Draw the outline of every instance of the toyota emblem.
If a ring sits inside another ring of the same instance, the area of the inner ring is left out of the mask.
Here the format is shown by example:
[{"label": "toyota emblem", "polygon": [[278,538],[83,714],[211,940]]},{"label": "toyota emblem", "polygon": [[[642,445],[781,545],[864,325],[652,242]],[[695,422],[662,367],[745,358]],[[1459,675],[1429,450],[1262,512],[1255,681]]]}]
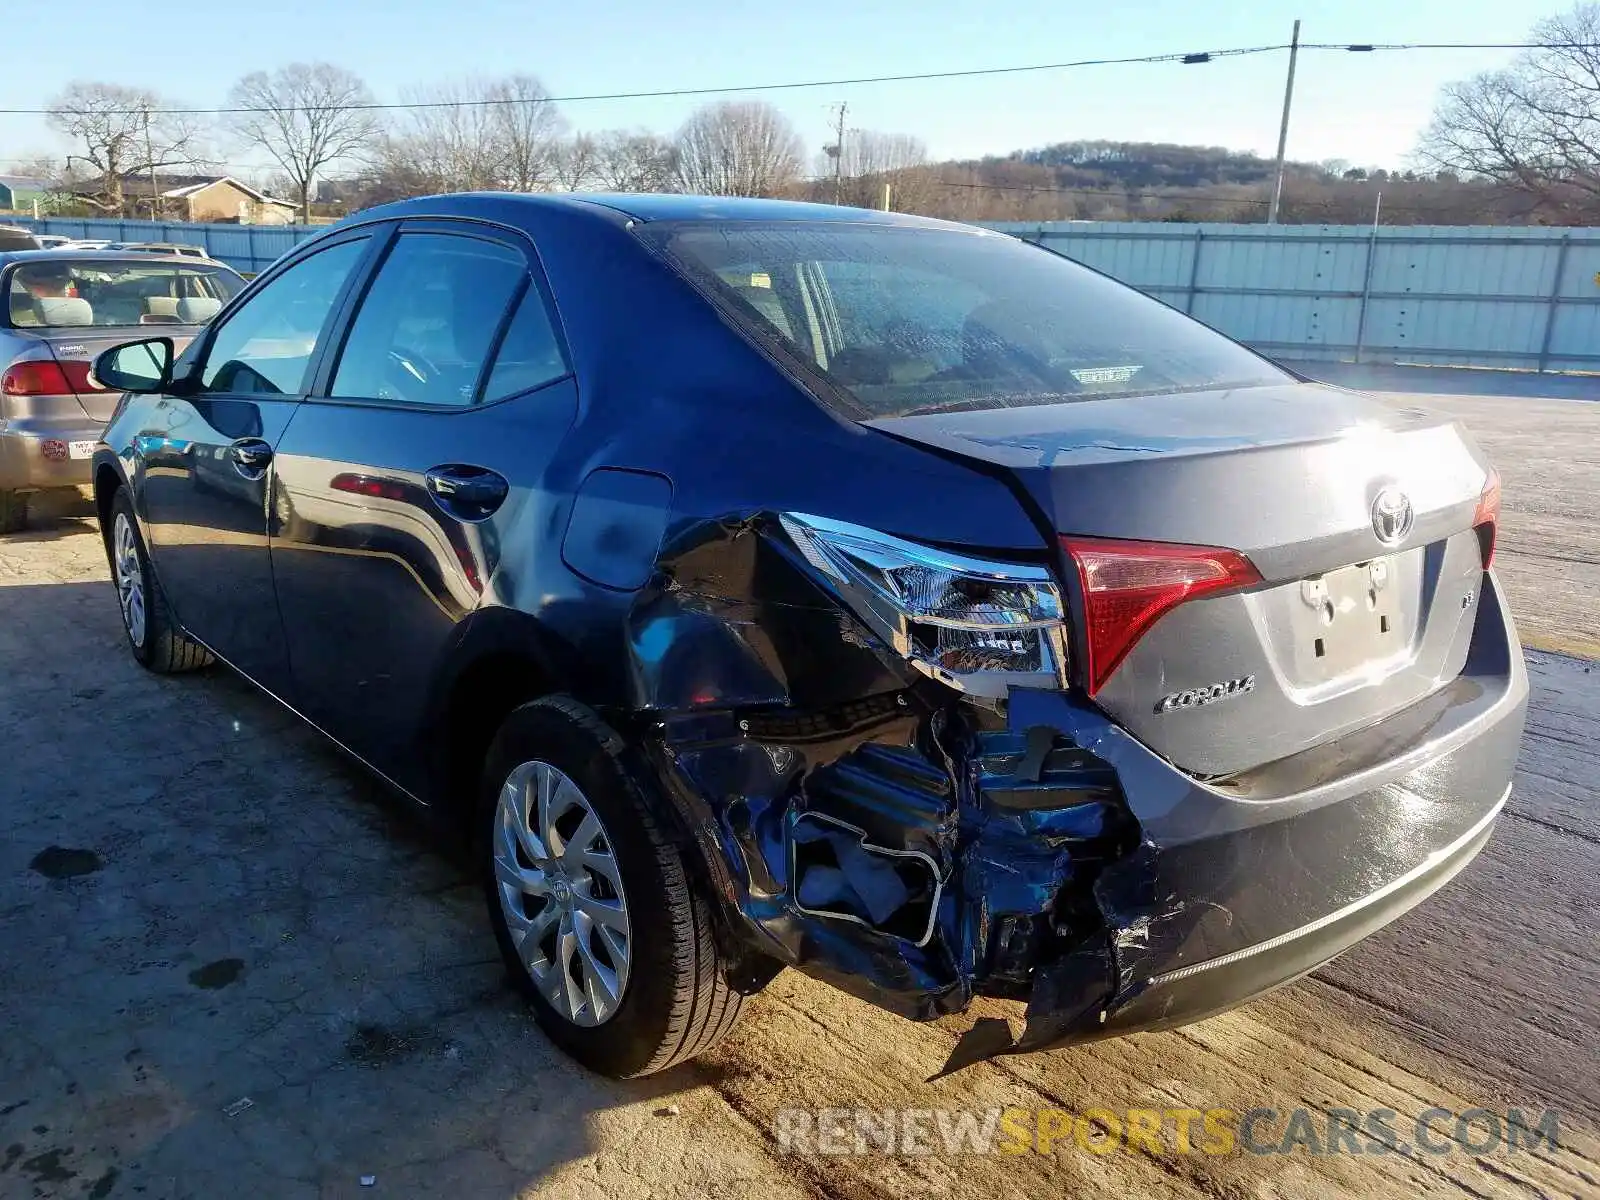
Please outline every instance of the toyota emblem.
[{"label": "toyota emblem", "polygon": [[1380,541],[1387,545],[1397,544],[1406,538],[1411,531],[1414,519],[1413,509],[1409,499],[1400,489],[1389,487],[1380,491],[1373,502],[1371,513],[1374,532]]}]

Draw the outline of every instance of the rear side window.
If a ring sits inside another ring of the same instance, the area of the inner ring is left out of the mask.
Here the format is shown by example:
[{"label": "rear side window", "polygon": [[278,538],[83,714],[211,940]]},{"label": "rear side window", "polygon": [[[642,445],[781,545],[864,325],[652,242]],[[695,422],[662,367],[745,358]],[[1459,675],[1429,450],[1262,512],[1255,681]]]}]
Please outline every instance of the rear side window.
[{"label": "rear side window", "polygon": [[483,401],[487,403],[542,386],[567,374],[569,370],[542,294],[537,287],[530,285],[526,290],[508,327],[483,391]]},{"label": "rear side window", "polygon": [[[387,256],[354,318],[329,394],[338,398],[371,399],[444,407],[465,407],[477,401],[479,384],[508,311],[529,283],[527,262],[519,252],[500,243],[449,234],[403,232]],[[520,306],[516,318],[526,323],[542,319],[549,330],[536,289],[527,288],[533,304]],[[513,319],[512,330],[526,344],[531,335]]]},{"label": "rear side window", "polygon": [[936,411],[1050,404],[1115,395],[1222,389],[1285,382],[1289,376],[1248,350],[1140,293],[1055,255],[1005,236],[949,229],[823,222],[683,223],[641,229],[694,284],[736,317],[747,331],[826,385],[813,389],[822,401],[858,421]]}]

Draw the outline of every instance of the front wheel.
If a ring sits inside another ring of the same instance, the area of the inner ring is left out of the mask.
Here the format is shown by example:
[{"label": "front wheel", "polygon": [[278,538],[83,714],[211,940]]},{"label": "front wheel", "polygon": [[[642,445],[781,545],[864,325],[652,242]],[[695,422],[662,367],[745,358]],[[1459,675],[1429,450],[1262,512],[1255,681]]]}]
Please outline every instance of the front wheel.
[{"label": "front wheel", "polygon": [[613,1078],[631,1078],[665,1070],[707,1050],[730,1031],[739,1015],[742,998],[729,984],[727,965],[715,944],[712,908],[686,874],[684,862],[624,759],[622,740],[590,711],[568,699],[551,697],[524,705],[509,716],[489,752],[477,826],[491,921],[511,978],[531,1002],[540,1025],[554,1042],[586,1067]]}]

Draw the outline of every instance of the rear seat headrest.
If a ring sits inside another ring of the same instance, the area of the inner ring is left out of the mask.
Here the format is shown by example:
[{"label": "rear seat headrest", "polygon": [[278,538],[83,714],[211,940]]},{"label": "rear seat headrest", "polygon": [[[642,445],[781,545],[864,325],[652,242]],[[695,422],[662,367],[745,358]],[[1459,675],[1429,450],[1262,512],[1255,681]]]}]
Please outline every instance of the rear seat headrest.
[{"label": "rear seat headrest", "polygon": [[87,326],[93,324],[93,310],[88,300],[77,297],[34,297],[34,306],[42,325],[51,326]]},{"label": "rear seat headrest", "polygon": [[177,307],[177,316],[185,323],[199,324],[208,321],[217,314],[221,307],[221,301],[215,298],[201,297],[180,298]]}]

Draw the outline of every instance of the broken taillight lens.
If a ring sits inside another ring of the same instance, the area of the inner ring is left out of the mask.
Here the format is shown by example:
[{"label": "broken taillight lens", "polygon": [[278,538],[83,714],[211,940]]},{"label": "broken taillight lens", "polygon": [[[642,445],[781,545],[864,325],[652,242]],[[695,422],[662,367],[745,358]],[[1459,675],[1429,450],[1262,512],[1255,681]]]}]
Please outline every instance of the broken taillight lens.
[{"label": "broken taillight lens", "polygon": [[804,559],[821,574],[865,623],[924,673],[972,696],[991,701],[1004,701],[1011,687],[1060,687],[1066,675],[1063,612],[1060,592],[1047,565],[986,559],[913,543],[872,529],[812,515],[783,513],[780,524]]},{"label": "broken taillight lens", "polygon": [[1492,565],[1495,547],[1497,526],[1500,513],[1502,494],[1501,480],[1497,471],[1491,468],[1481,493],[1473,519],[1473,526],[1479,537],[1483,563],[1486,570]]},{"label": "broken taillight lens", "polygon": [[1090,695],[1096,694],[1141,637],[1165,614],[1186,601],[1204,596],[1244,588],[1262,581],[1259,572],[1244,555],[1229,549],[1139,541],[1062,536],[1059,541],[1077,570],[1084,603],[1085,684]]}]

